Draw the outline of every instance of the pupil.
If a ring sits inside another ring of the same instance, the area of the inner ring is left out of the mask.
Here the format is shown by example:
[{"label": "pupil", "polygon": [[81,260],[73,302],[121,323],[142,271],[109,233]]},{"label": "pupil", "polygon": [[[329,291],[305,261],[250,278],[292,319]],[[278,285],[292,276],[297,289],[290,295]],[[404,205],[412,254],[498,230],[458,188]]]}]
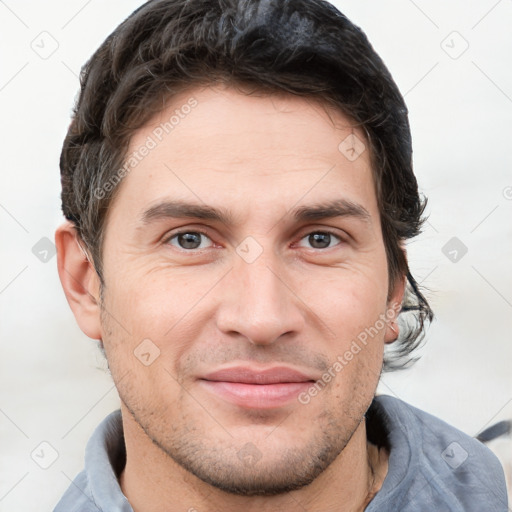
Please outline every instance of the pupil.
[{"label": "pupil", "polygon": [[200,245],[200,237],[201,235],[197,233],[187,233],[179,235],[180,243],[180,245],[184,248],[191,249],[198,248],[196,247]]},{"label": "pupil", "polygon": [[310,235],[310,242],[313,247],[318,248],[324,248],[329,246],[330,242],[330,234],[328,233],[316,233]]}]

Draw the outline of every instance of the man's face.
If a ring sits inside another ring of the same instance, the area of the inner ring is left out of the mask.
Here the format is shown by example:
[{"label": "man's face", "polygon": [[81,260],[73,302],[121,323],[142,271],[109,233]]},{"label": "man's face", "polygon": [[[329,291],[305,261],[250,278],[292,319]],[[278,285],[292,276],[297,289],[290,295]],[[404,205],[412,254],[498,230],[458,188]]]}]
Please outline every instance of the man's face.
[{"label": "man's face", "polygon": [[[244,494],[270,494],[299,487],[312,481],[340,454],[359,425],[374,395],[381,369],[386,329],[377,321],[388,310],[388,271],[368,150],[350,150],[351,133],[367,144],[359,130],[351,129],[349,120],[337,112],[331,120],[319,104],[296,97],[250,97],[231,89],[205,88],[183,93],[131,139],[130,153],[146,145],[152,149],[123,180],[108,215],[103,252],[105,284],[101,334],[111,371],[125,409],[125,420],[139,426],[170,457],[199,478],[229,492]],[[221,213],[224,218],[189,212],[184,217],[176,206],[186,204]],[[168,122],[177,108],[181,114],[170,132],[162,135],[161,123]],[[353,343],[363,331],[377,325],[371,336],[355,350]],[[315,208],[337,204],[339,216],[318,212]],[[180,110],[192,96],[198,104]],[[317,392],[309,392],[318,379]]]}]

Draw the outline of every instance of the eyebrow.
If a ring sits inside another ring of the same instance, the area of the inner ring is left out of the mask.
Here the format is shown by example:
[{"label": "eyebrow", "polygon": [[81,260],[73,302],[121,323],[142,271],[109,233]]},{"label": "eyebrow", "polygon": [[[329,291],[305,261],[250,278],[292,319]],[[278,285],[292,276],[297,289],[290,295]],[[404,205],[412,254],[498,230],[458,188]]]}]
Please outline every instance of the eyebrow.
[{"label": "eyebrow", "polygon": [[337,199],[326,203],[322,203],[308,206],[298,207],[293,213],[294,218],[299,221],[316,220],[339,217],[353,217],[367,223],[371,223],[371,216],[367,209],[361,205],[352,201],[345,199]]},{"label": "eyebrow", "polygon": [[[190,218],[217,221],[226,225],[232,225],[234,220],[234,215],[229,209],[212,207],[204,204],[194,203],[178,200],[166,200],[147,209],[142,215],[142,222],[145,224],[164,219],[185,218]],[[337,199],[328,202],[299,207],[287,213],[292,215],[296,221],[306,221],[317,220],[340,217],[350,217],[358,219],[370,224],[371,222],[371,216],[367,209],[361,205],[352,201],[345,199]]]},{"label": "eyebrow", "polygon": [[164,201],[151,207],[144,212],[142,216],[143,223],[147,224],[153,221],[169,218],[193,218],[218,221],[225,224],[232,224],[233,216],[229,210],[217,208],[197,203],[192,203],[176,200]]}]

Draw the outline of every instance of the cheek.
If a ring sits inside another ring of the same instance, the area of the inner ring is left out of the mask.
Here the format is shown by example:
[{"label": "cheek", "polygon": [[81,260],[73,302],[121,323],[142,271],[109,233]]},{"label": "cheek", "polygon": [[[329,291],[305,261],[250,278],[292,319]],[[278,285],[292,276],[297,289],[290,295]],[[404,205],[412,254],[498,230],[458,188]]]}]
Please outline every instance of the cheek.
[{"label": "cheek", "polygon": [[321,380],[327,383],[329,387],[329,395],[335,403],[346,403],[348,408],[350,402],[367,403],[373,395],[379,381],[382,367],[384,345],[383,340],[384,330],[373,330],[373,325],[368,325],[361,329],[349,329],[352,333],[339,340],[335,347],[331,347],[329,356],[330,364],[328,371],[323,374]]},{"label": "cheek", "polygon": [[[350,270],[342,269],[335,278],[331,278],[325,281],[320,289],[307,283],[303,289],[305,300],[315,304],[316,313],[320,316],[336,335],[341,344],[339,348],[342,349],[347,339],[355,339],[361,333],[375,325],[379,318],[386,308],[387,284],[387,274],[381,276],[362,270]],[[378,326],[383,335],[382,322]]]},{"label": "cheek", "polygon": [[[195,341],[202,338],[202,331],[207,324],[209,316],[207,292],[219,278],[215,275],[197,272],[192,280],[191,273],[180,272],[178,268],[171,271],[154,272],[137,276],[135,272],[124,275],[118,275],[113,279],[105,296],[105,302],[108,313],[104,327],[105,334],[104,342],[107,355],[117,365],[119,376],[123,370],[144,371],[144,366],[134,357],[149,353],[146,359],[152,359],[156,353],[155,368],[162,363],[173,375],[177,375],[176,364]],[[148,375],[144,378],[155,379],[156,375]],[[163,375],[164,379],[169,379],[171,375]]]},{"label": "cheek", "polygon": [[[334,385],[331,394],[332,400],[336,403],[346,404],[345,409],[351,409],[352,403],[359,404],[369,404],[373,397],[379,381],[382,364],[382,344],[375,344],[371,346],[363,347],[360,353],[355,354],[351,360],[344,363],[343,369],[338,377],[334,379]],[[346,360],[346,353],[344,357]]]},{"label": "cheek", "polygon": [[159,338],[169,333],[181,322],[205,294],[213,277],[205,281],[199,273],[193,277],[190,273],[186,274],[176,269],[170,271],[145,273],[133,271],[129,274],[118,274],[111,284],[110,303],[113,312],[122,318],[133,334],[146,336],[151,334]]},{"label": "cheek", "polygon": [[[323,346],[330,363],[330,372],[324,378],[331,381],[331,393],[334,400],[349,396],[367,399],[374,391],[380,377],[384,347],[384,339],[386,327],[383,317],[386,310],[387,274],[378,275],[370,272],[346,272],[335,279],[327,281],[324,294],[316,292],[315,299],[317,314],[330,329],[330,333],[335,335]],[[313,296],[313,289],[309,296]]]}]

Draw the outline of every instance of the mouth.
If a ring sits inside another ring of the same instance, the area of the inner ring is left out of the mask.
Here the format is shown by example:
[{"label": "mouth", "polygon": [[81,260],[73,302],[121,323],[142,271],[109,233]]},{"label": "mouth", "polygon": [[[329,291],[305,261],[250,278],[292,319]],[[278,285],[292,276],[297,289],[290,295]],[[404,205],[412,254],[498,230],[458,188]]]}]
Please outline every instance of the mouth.
[{"label": "mouth", "polygon": [[307,389],[317,380],[312,375],[308,375],[292,368],[286,367],[277,367],[260,369],[239,366],[220,370],[207,374],[199,379],[199,383],[209,392],[224,400],[242,408],[253,409],[273,409],[285,406],[296,399],[299,394]]}]

